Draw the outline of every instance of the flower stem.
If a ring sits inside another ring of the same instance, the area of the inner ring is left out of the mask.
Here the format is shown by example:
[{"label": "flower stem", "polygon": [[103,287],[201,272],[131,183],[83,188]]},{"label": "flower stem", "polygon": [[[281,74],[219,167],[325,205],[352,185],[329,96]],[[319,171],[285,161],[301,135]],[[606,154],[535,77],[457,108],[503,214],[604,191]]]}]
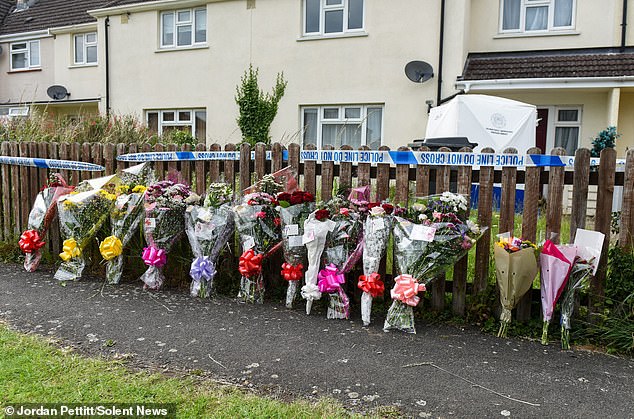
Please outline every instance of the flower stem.
[{"label": "flower stem", "polygon": [[549,321],[545,320],[543,323],[543,328],[542,333],[541,344],[544,345],[548,345],[548,333]]}]

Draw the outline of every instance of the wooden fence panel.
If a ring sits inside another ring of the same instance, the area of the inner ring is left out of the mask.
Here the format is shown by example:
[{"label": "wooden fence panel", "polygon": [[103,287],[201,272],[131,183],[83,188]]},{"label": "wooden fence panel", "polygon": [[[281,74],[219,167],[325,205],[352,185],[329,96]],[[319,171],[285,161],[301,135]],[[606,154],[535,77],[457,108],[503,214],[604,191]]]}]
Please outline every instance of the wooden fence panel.
[{"label": "wooden fence panel", "polygon": [[[525,174],[524,200],[523,205],[522,230],[521,238],[536,243],[537,228],[538,208],[540,190],[540,178],[542,169],[539,167],[526,167]],[[518,321],[525,322],[529,320],[531,315],[532,292],[529,290],[520,300],[517,305],[517,313],[516,317]],[[541,150],[536,147],[528,149],[527,154],[541,154]]]},{"label": "wooden fence panel", "polygon": [[[334,169],[334,162],[322,162],[321,167],[321,179],[322,183],[321,188],[321,200],[326,201],[332,197],[333,195]],[[327,145],[322,148],[325,150],[332,150],[334,149],[331,145]]]},{"label": "wooden fence panel", "polygon": [[607,148],[601,151],[600,159],[597,202],[597,206],[595,220],[595,231],[602,232],[605,236],[603,247],[597,272],[591,282],[591,290],[589,302],[589,308],[591,313],[601,312],[604,301],[603,301],[606,277],[611,228],[611,222],[613,195],[615,182],[616,160],[616,151],[612,148]]},{"label": "wooden fence panel", "polygon": [[257,180],[261,180],[266,173],[266,145],[263,143],[257,143],[255,146],[255,160],[254,167]]},{"label": "wooden fence panel", "polygon": [[[165,170],[166,172],[166,167],[165,162],[161,161],[160,162],[156,162],[154,163],[155,173],[157,180],[161,180],[165,179],[166,175]],[[160,152],[164,151],[164,146],[161,144],[155,144],[153,148],[155,152]]]},{"label": "wooden fence panel", "polygon": [[[234,193],[234,197],[237,195],[235,189],[235,160],[224,160],[224,166],[225,182],[229,185]],[[237,150],[234,144],[226,144],[225,147],[225,151],[232,152]]]},{"label": "wooden fence panel", "polygon": [[[82,143],[81,146],[81,162],[92,163],[91,143]],[[81,171],[81,179],[86,180],[91,179],[94,172],[85,171]]]},{"label": "wooden fence panel", "polygon": [[[416,196],[428,196],[430,193],[430,166],[426,165],[417,165],[416,174]],[[430,151],[429,147],[425,146],[419,148],[419,151]]]},{"label": "wooden fence panel", "polygon": [[627,152],[626,159],[626,164],[624,178],[623,196],[620,231],[619,236],[619,245],[623,248],[630,248],[634,243],[634,158],[634,149],[632,149]]},{"label": "wooden fence panel", "polygon": [[[409,169],[411,167],[407,164],[397,164],[396,167],[395,192],[395,197],[394,201],[399,204],[406,207],[408,203],[409,197]],[[398,151],[409,151],[412,150],[408,147],[403,146],[398,148]]]},{"label": "wooden fence panel", "polygon": [[[510,232],[512,237],[514,233],[515,200],[516,192],[516,187],[517,167],[503,167],[502,172],[501,197],[500,207],[499,234],[509,232]],[[504,154],[517,154],[517,149],[510,147],[503,151]]]},{"label": "wooden fence panel", "polygon": [[[565,167],[550,167],[548,188],[547,207],[546,234],[545,239],[550,239],[555,243],[560,243],[560,235],[563,206],[563,196]],[[558,147],[552,150],[551,155],[565,155],[565,149]]]},{"label": "wooden fence panel", "polygon": [[[54,217],[51,223],[49,230],[49,248],[51,252],[54,256],[59,254],[61,251],[61,243],[59,227],[59,222],[58,217]],[[48,156],[53,159],[59,158],[59,149],[57,143],[49,143],[48,146]],[[66,182],[70,179],[65,178]]]},{"label": "wooden fence panel", "polygon": [[[191,161],[181,161],[180,164],[181,165],[180,170],[183,179],[186,184],[192,185],[192,165]],[[183,144],[181,148],[182,151],[192,151],[192,144]]]},{"label": "wooden fence panel", "polygon": [[[66,160],[70,159],[70,143],[60,143],[58,150],[59,154],[58,155],[59,159]],[[61,170],[58,172],[62,175],[69,185],[75,185],[77,184],[76,180],[72,176],[72,172],[68,170]],[[105,169],[108,169],[107,165]],[[108,173],[112,173],[109,170]]]},{"label": "wooden fence panel", "polygon": [[250,145],[246,143],[242,143],[240,146],[239,176],[240,182],[240,195],[242,195],[243,191],[251,185],[250,161],[251,157],[251,149]]},{"label": "wooden fence panel", "polygon": [[[357,166],[357,187],[359,187],[371,185],[371,163],[359,163]],[[371,149],[367,146],[361,146],[358,150],[367,151]]]},{"label": "wooden fence panel", "polygon": [[[69,149],[70,154],[69,158],[70,160],[79,161],[81,154],[81,143],[71,143]],[[82,179],[81,172],[77,171],[70,171],[71,175],[75,184],[78,185]]]},{"label": "wooden fence panel", "polygon": [[[21,193],[20,182],[20,170],[19,166],[12,165],[10,169],[11,177],[11,200],[13,207],[12,215],[13,231],[14,236],[19,236],[21,233],[20,229],[21,221],[21,212],[20,197]],[[9,142],[9,152],[11,156],[19,156],[19,150],[18,143],[14,142]]]},{"label": "wooden fence panel", "polygon": [[[103,148],[102,144],[97,142],[92,144],[91,150],[92,162],[99,165],[104,165],[103,156]],[[91,173],[93,179],[98,177],[107,175],[108,173],[95,171]]]},{"label": "wooden fence panel", "polygon": [[590,150],[582,148],[576,151],[575,155],[574,174],[573,187],[572,208],[570,224],[570,233],[569,242],[573,244],[575,237],[577,228],[585,228],[587,211],[587,205],[589,186],[590,164]]},{"label": "wooden fence panel", "polygon": [[[206,190],[206,181],[207,175],[205,171],[205,161],[201,160],[194,161],[195,182],[194,189],[198,195],[202,195]],[[207,147],[203,143],[199,143],[195,145],[195,151],[199,152],[206,151]]]},{"label": "wooden fence panel", "polygon": [[[315,197],[316,193],[317,176],[316,173],[316,161],[305,161],[304,164],[304,190],[314,195]],[[309,144],[304,147],[305,150],[316,150],[316,146],[313,144]]]},{"label": "wooden fence panel", "polygon": [[[36,195],[44,184],[40,181],[45,177],[46,169],[42,169],[34,167],[31,167],[29,177],[30,186],[32,194],[29,199],[30,209],[33,205],[35,200]],[[29,152],[30,156],[34,158],[39,157],[39,151],[38,142],[32,141],[28,143],[29,145]]]},{"label": "wooden fence panel", "polygon": [[[110,143],[104,145],[103,152],[106,170],[106,174],[114,173],[115,161],[114,162],[115,154],[115,145]],[[60,153],[61,153],[65,150],[60,149]],[[157,177],[161,178],[160,177],[157,172]],[[63,158],[61,154],[60,155],[60,158]],[[155,167],[157,166],[155,163]]]},{"label": "wooden fence panel", "polygon": [[[389,198],[390,174],[390,164],[386,163],[381,163],[377,165],[376,195],[375,201],[380,202],[388,198]],[[388,151],[391,149],[386,146],[382,146],[378,148],[381,151]]]},{"label": "wooden fence panel", "polygon": [[[168,174],[176,172],[179,170],[178,166],[178,162],[174,161],[170,161],[168,162],[167,163],[167,168]],[[173,152],[177,150],[177,148],[176,144],[167,144],[166,148],[168,152]]]},{"label": "wooden fence panel", "polygon": [[[209,178],[210,183],[216,183],[221,181],[221,177],[220,166],[220,160],[213,160],[208,162]],[[222,149],[219,144],[215,143],[210,146],[209,149],[211,151],[221,151]],[[206,190],[207,185],[206,180],[203,184],[203,191]],[[203,173],[206,173],[204,169],[206,165],[202,164]],[[207,177],[205,176],[202,178],[204,179]],[[205,161],[201,163],[206,163]]]},{"label": "wooden fence panel", "polygon": [[[467,254],[455,264],[452,281],[452,310],[455,315],[461,316],[465,315],[466,295],[469,256]],[[467,202],[470,202],[472,178],[472,166],[460,166],[457,170],[457,193],[467,197]],[[471,148],[466,147],[459,150],[461,152],[472,152]],[[467,208],[467,216],[470,211],[470,204]]]},{"label": "wooden fence panel", "polygon": [[[437,276],[433,281],[431,286],[432,290],[432,302],[431,300],[432,309],[436,311],[442,311],[445,306],[446,276],[444,273]],[[451,170],[450,166],[437,166],[436,175],[436,194],[441,194],[444,192],[450,191],[450,180]],[[451,152],[451,149],[442,146],[438,151],[443,152]]]},{"label": "wooden fence panel", "polygon": [[[29,168],[25,166],[19,166],[19,183],[18,183],[20,190],[20,221],[18,227],[18,232],[24,231],[26,229],[33,195],[31,189],[31,184],[29,181]],[[18,144],[19,152],[21,157],[29,157],[29,149],[27,141]]]},{"label": "wooden fence panel", "polygon": [[277,172],[283,168],[283,153],[284,147],[279,143],[274,143],[272,149],[272,155],[273,153],[271,164],[271,173]]},{"label": "wooden fence panel", "polygon": [[[12,221],[13,213],[12,215],[13,204],[11,197],[11,176],[10,165],[2,164],[0,170],[2,178],[2,211],[3,209],[2,220],[3,230],[2,239],[6,241],[12,238],[13,234]],[[0,144],[0,154],[4,156],[10,156],[9,143],[5,141]]]},{"label": "wooden fence panel", "polygon": [[288,165],[294,170],[297,175],[298,186],[301,185],[300,180],[300,148],[299,144],[295,143],[291,143],[288,147]]},{"label": "wooden fence panel", "polygon": [[[492,215],[493,200],[492,198],[494,178],[494,166],[481,166],[479,171],[478,214],[478,223],[484,231],[482,238],[477,242],[476,247],[475,277],[473,283],[472,295],[477,295],[485,290],[487,286],[489,274],[489,264],[491,255]],[[488,147],[481,150],[482,153],[495,153],[493,149]]]},{"label": "wooden fence panel", "polygon": [[[339,165],[339,187],[345,187],[352,188],[352,163],[348,162],[341,162]],[[341,146],[341,150],[348,151],[353,149],[350,145],[346,145]]]}]

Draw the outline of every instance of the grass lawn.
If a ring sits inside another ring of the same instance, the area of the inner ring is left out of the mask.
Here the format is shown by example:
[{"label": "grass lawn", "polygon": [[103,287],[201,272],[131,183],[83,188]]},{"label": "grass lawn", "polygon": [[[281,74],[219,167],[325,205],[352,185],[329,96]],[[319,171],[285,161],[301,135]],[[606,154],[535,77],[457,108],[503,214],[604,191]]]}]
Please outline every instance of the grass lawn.
[{"label": "grass lawn", "polygon": [[194,418],[199,417],[216,417],[220,418],[253,417],[281,418],[344,417],[350,416],[336,401],[328,400],[314,404],[304,401],[288,403],[248,393],[237,388],[194,377],[190,378],[172,378],[158,373],[136,372],[127,369],[122,362],[88,358],[57,348],[40,337],[18,333],[0,324],[0,406],[14,403],[175,403],[178,417]]}]

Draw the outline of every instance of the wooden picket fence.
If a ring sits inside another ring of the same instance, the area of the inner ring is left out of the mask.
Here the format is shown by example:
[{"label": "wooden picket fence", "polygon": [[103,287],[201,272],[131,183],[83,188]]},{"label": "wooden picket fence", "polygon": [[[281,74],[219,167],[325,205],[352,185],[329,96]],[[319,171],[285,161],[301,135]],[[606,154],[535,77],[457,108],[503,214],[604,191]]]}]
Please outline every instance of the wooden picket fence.
[{"label": "wooden picket fence", "polygon": [[[589,308],[593,310],[602,303],[606,274],[608,244],[610,240],[611,213],[614,185],[624,185],[620,233],[618,240],[619,246],[631,246],[634,229],[634,150],[628,151],[625,172],[616,172],[616,151],[610,148],[602,151],[598,170],[590,170],[590,150],[580,149],[576,151],[574,172],[561,167],[528,167],[521,171],[512,166],[500,169],[483,165],[478,171],[469,167],[392,165],[385,163],[374,165],[368,163],[300,162],[300,147],[296,144],[288,145],[288,161],[283,161],[284,146],[275,142],[270,147],[260,143],[254,147],[255,159],[251,158],[251,147],[247,144],[223,146],[225,151],[240,151],[240,160],[160,162],[154,163],[157,176],[162,178],[170,171],[179,171],[185,181],[190,182],[198,194],[203,193],[210,182],[226,181],[236,191],[242,191],[256,180],[288,165],[297,170],[301,187],[324,201],[333,195],[333,187],[344,185],[359,186],[372,185],[372,200],[379,201],[392,197],[397,203],[406,204],[414,197],[449,191],[470,195],[472,184],[479,185],[478,221],[481,226],[490,228],[476,245],[474,269],[469,269],[467,256],[456,264],[451,282],[442,276],[433,282],[431,306],[435,310],[443,310],[447,296],[451,293],[452,311],[457,315],[464,315],[467,291],[477,295],[486,288],[489,276],[492,237],[501,232],[509,231],[527,240],[536,241],[540,192],[543,185],[548,185],[546,216],[546,237],[561,231],[564,185],[573,185],[570,236],[560,238],[565,242],[572,242],[577,228],[586,228],[589,185],[597,185],[598,193],[593,229],[603,232],[607,236],[598,272],[593,282]],[[105,165],[107,175],[134,163],[117,161],[115,156],[127,153],[156,151],[192,151],[192,146],[83,143],[3,142],[0,146],[0,155],[67,159]],[[0,165],[2,178],[0,198],[2,202],[0,238],[5,241],[15,240],[26,227],[30,210],[37,192],[46,181],[46,169]],[[521,231],[514,231],[516,187],[524,184],[524,202]],[[493,183],[501,183],[501,200],[498,227],[493,226]],[[105,175],[98,172],[60,172],[75,185],[80,180]],[[517,316],[520,320],[529,318],[533,296],[530,292],[518,306]],[[56,254],[60,251],[59,227],[54,224],[49,234],[49,249]],[[224,149],[218,144],[207,146],[200,144],[193,149],[197,151],[219,151]],[[384,260],[381,273],[390,286],[391,273],[386,271]],[[550,154],[565,155],[564,149],[554,148]],[[540,154],[540,149],[532,148],[528,154]],[[516,153],[516,149],[505,149],[503,153]],[[273,152],[269,161],[266,155],[267,149]],[[486,148],[481,152],[494,153],[493,149]],[[352,150],[350,146],[343,146],[341,150]],[[470,152],[467,147],[459,151]],[[401,146],[400,151],[410,150]],[[475,273],[469,279],[468,272]],[[384,146],[379,150],[390,150]]]}]

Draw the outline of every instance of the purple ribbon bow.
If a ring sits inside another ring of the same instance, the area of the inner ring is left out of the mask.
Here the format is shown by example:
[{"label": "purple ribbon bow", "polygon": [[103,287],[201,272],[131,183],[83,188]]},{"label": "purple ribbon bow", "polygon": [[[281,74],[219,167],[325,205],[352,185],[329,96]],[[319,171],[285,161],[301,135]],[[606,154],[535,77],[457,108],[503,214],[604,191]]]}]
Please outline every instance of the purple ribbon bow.
[{"label": "purple ribbon bow", "polygon": [[216,271],[214,263],[210,261],[208,256],[201,256],[203,257],[198,257],[192,262],[190,270],[190,275],[194,280],[199,282],[203,279],[208,280],[212,279],[215,275]]},{"label": "purple ribbon bow", "polygon": [[161,267],[166,264],[166,253],[164,249],[159,249],[153,246],[143,248],[142,258],[145,264],[150,266]]}]

